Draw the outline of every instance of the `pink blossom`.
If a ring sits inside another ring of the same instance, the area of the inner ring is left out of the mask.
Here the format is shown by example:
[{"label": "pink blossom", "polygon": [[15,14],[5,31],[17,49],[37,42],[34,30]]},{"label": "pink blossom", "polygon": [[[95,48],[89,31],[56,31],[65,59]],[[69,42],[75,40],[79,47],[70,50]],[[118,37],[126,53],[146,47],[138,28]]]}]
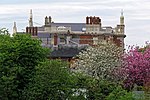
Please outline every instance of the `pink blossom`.
[{"label": "pink blossom", "polygon": [[132,46],[131,50],[127,50],[129,51],[124,55],[123,59],[124,61],[123,68],[126,74],[126,77],[124,83],[126,87],[130,87],[128,86],[132,87],[133,84],[142,85],[150,81],[150,46],[149,48],[145,48],[144,51],[140,52],[139,50],[141,49],[137,48],[133,48]]}]

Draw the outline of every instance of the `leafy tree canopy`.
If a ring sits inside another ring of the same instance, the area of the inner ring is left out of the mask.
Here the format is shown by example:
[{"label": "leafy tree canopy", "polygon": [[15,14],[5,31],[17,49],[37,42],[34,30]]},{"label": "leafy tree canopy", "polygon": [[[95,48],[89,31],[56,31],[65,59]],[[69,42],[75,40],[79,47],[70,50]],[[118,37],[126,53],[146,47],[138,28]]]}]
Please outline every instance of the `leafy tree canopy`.
[{"label": "leafy tree canopy", "polygon": [[36,67],[36,73],[32,80],[32,81],[29,86],[24,93],[24,99],[27,100],[65,100],[71,96],[74,82],[73,80],[74,80],[69,72],[67,63],[57,60],[51,60],[42,63]]},{"label": "leafy tree canopy", "polygon": [[41,48],[41,43],[39,40],[33,39],[28,35],[15,35],[14,37],[10,37],[7,35],[0,35],[0,75],[0,99],[4,98],[9,99],[16,99],[20,98],[23,89],[27,86],[35,72],[35,66],[37,66],[39,62],[44,61],[46,58],[48,50],[42,47]]}]

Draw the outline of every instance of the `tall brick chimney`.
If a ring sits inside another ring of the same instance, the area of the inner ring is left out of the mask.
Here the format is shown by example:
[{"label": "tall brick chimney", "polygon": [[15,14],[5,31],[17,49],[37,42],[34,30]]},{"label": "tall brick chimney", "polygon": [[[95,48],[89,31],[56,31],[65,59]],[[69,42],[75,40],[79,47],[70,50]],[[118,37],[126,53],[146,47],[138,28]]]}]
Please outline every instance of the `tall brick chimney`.
[{"label": "tall brick chimney", "polygon": [[96,17],[94,15],[93,20],[93,24],[96,24]]},{"label": "tall brick chimney", "polygon": [[86,24],[89,24],[89,17],[87,15],[86,20]]},{"label": "tall brick chimney", "polygon": [[90,16],[90,24],[93,24],[93,18],[94,17]]},{"label": "tall brick chimney", "polygon": [[36,27],[26,27],[26,33],[32,34],[30,35],[32,36],[37,36],[38,28]]},{"label": "tall brick chimney", "polygon": [[100,23],[98,21],[98,17],[96,17],[95,20],[96,20],[95,23],[96,24]]}]

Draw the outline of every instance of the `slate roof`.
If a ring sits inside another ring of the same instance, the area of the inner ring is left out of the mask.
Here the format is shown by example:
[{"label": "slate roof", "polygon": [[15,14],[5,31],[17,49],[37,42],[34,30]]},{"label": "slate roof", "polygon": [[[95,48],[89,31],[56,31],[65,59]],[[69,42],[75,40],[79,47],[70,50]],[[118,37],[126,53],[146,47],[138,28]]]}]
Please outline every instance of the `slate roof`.
[{"label": "slate roof", "polygon": [[57,50],[53,50],[51,53],[50,57],[55,58],[60,58],[58,57],[63,58],[70,58],[74,57],[80,53],[78,52],[80,52],[86,48],[81,48],[83,49],[68,47],[70,48],[60,48]]},{"label": "slate roof", "polygon": [[39,33],[36,35],[40,38],[50,38],[51,36],[51,34],[49,33]]},{"label": "slate roof", "polygon": [[50,25],[53,26],[62,26],[71,27],[71,31],[81,31],[83,30],[81,29],[86,27],[86,24],[84,23],[51,23],[51,24],[46,26],[50,26]]}]

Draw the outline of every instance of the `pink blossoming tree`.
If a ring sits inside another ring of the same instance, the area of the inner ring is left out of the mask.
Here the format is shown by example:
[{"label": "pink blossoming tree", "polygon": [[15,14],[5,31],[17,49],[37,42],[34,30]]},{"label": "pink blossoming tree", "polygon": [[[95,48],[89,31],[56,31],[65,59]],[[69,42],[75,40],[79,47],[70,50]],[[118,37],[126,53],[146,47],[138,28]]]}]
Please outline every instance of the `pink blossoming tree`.
[{"label": "pink blossoming tree", "polygon": [[123,59],[124,59],[123,70],[123,72],[127,73],[126,74],[124,84],[126,88],[130,88],[130,90],[133,86],[135,84],[139,86],[142,86],[150,81],[150,47],[146,48],[145,49],[143,52],[138,51],[141,49],[137,48],[133,48],[126,53]]}]

